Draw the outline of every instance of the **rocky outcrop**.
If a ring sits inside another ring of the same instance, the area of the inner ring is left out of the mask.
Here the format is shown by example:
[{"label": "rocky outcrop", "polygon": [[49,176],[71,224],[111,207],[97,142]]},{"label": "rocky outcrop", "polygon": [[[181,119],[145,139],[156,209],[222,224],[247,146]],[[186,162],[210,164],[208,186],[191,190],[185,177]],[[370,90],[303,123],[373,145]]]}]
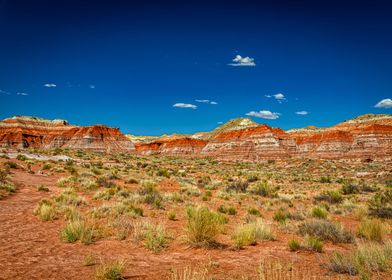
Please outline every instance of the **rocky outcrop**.
[{"label": "rocky outcrop", "polygon": [[201,153],[203,155],[213,156],[216,158],[228,160],[235,160],[256,161],[264,159],[281,158],[288,158],[295,150],[295,141],[289,137],[287,133],[278,128],[272,128],[266,125],[258,125],[260,126],[243,129],[223,132],[214,137],[204,148]]},{"label": "rocky outcrop", "polygon": [[344,122],[332,127],[323,129],[301,129],[288,131],[291,137],[295,139],[297,148],[295,155],[297,156],[327,158],[358,158],[362,159],[385,158],[392,158],[392,117],[389,115],[375,115],[367,114]]},{"label": "rocky outcrop", "polygon": [[6,148],[25,148],[48,149],[58,148],[83,149],[101,152],[131,152],[135,150],[133,143],[126,138],[117,128],[113,128],[102,125],[96,125],[83,127],[79,126],[69,125],[67,121],[61,120],[49,120],[33,117],[12,117],[4,120],[0,122],[0,146]]},{"label": "rocky outcrop", "polygon": [[207,141],[198,139],[182,138],[184,139],[173,139],[161,140],[155,141],[151,143],[136,143],[135,145],[137,153],[143,155],[158,155],[181,156],[198,156],[207,143]]},{"label": "rocky outcrop", "polygon": [[[248,127],[238,129],[237,123],[241,123],[243,119],[233,121],[220,127],[218,133],[214,130],[214,138],[200,142],[190,141],[195,139],[187,138],[158,140],[147,143],[136,145],[137,152],[144,155],[154,154],[167,155],[187,155],[204,157],[209,156],[222,160],[257,161],[268,159],[279,159],[293,157],[336,159],[359,159],[363,160],[374,159],[392,159],[392,115],[364,115],[329,128],[308,127],[303,129],[296,129],[285,131],[265,125],[256,125],[247,121]],[[202,133],[203,137],[209,133]]]}]

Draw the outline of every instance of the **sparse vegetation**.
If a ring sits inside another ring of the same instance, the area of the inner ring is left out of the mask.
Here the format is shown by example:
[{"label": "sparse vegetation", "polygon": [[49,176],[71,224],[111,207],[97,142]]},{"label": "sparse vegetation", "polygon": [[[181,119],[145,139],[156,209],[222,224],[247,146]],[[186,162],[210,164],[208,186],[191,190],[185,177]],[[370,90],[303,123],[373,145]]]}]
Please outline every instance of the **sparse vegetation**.
[{"label": "sparse vegetation", "polygon": [[309,221],[306,221],[299,226],[299,233],[303,235],[307,235],[319,238],[323,240],[327,240],[331,241],[335,243],[350,243],[354,241],[354,236],[349,232],[344,229],[341,225],[333,223],[329,221],[325,220],[313,220]]},{"label": "sparse vegetation", "polygon": [[256,221],[241,225],[237,227],[233,235],[232,234],[232,239],[234,243],[235,248],[239,249],[244,246],[255,245],[258,241],[265,240],[273,240],[273,234],[271,228],[260,219],[257,219]]}]

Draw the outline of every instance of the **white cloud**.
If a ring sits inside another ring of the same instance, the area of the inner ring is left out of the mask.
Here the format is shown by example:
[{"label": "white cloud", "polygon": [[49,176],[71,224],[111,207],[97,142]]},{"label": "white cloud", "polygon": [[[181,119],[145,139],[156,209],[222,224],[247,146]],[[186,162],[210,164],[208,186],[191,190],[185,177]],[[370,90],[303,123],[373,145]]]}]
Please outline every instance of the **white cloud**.
[{"label": "white cloud", "polygon": [[295,112],[295,114],[300,115],[306,115],[309,113],[306,111],[297,111],[299,112]]},{"label": "white cloud", "polygon": [[217,122],[217,124],[224,124],[222,123],[224,122],[221,121]]},{"label": "white cloud", "polygon": [[48,84],[44,84],[44,86],[50,88],[55,87],[58,85],[51,83],[46,83]]},{"label": "white cloud", "polygon": [[95,85],[90,85],[89,88],[91,89],[95,89]]},{"label": "white cloud", "polygon": [[0,89],[0,93],[8,95],[12,94],[11,93]]},{"label": "white cloud", "polygon": [[254,58],[248,57],[242,57],[241,55],[237,55],[231,60],[234,62],[227,65],[234,66],[256,66],[255,61],[254,63]]},{"label": "white cloud", "polygon": [[192,104],[181,103],[177,103],[173,105],[173,107],[182,108],[186,108],[197,109],[197,106]]},{"label": "white cloud", "polygon": [[280,113],[277,113],[266,110],[262,110],[258,112],[252,111],[246,114],[247,116],[251,116],[260,118],[269,119],[275,119],[279,118]]},{"label": "white cloud", "polygon": [[284,94],[280,93],[276,93],[278,94],[273,95],[275,99],[279,101],[279,100],[282,101],[287,99],[285,97]]},{"label": "white cloud", "polygon": [[377,108],[392,108],[392,99],[388,98],[386,99],[384,99],[378,102],[374,107]]},{"label": "white cloud", "polygon": [[217,105],[218,103],[214,101],[206,100],[208,99],[197,99],[194,101],[201,103],[205,103],[213,105]]},{"label": "white cloud", "polygon": [[23,96],[27,96],[28,94],[29,93],[22,92],[18,92],[15,94]]}]

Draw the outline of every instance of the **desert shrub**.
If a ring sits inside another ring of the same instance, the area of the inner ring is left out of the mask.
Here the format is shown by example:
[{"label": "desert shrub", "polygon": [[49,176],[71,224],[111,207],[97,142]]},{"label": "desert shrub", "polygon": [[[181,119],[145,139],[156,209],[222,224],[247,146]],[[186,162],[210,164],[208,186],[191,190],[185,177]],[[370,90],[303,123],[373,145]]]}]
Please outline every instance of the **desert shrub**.
[{"label": "desert shrub", "polygon": [[181,183],[180,193],[186,194],[188,196],[192,196],[196,197],[200,196],[201,192],[198,188],[199,187],[189,184],[183,183],[182,185]]},{"label": "desert shrub", "polygon": [[5,167],[0,168],[0,183],[5,183],[7,181],[7,177],[10,173],[10,169],[9,166],[5,165],[3,166]]},{"label": "desert shrub", "polygon": [[341,189],[341,193],[345,195],[354,194],[360,193],[361,189],[360,185],[355,183],[351,181],[344,181]]},{"label": "desert shrub", "polygon": [[101,176],[96,179],[96,185],[98,185],[100,187],[107,188],[111,188],[115,186],[115,184],[110,177],[111,176],[105,175],[103,176]]},{"label": "desert shrub", "polygon": [[18,154],[16,158],[18,160],[24,161],[28,159],[27,158],[25,155],[19,154]]},{"label": "desert shrub", "polygon": [[125,279],[123,275],[122,275],[125,269],[125,261],[113,261],[113,262],[101,264],[97,269],[95,273],[95,277],[100,280],[120,280]]},{"label": "desert shrub", "polygon": [[388,225],[383,223],[381,220],[375,219],[365,219],[360,222],[360,223],[358,227],[358,236],[362,237],[368,240],[373,241],[382,242],[385,238],[388,233]]},{"label": "desert shrub", "polygon": [[231,182],[230,182],[228,186],[226,186],[225,190],[228,192],[246,192],[247,188],[248,188],[249,184],[247,181],[239,179],[236,179]]},{"label": "desert shrub", "polygon": [[42,184],[41,184],[37,187],[37,191],[44,192],[49,192],[49,188]]},{"label": "desert shrub", "polygon": [[236,215],[237,213],[236,209],[233,207],[227,207],[224,205],[220,205],[217,210],[218,212],[230,215]]},{"label": "desert shrub", "polygon": [[4,165],[6,168],[13,169],[17,169],[18,167],[18,166],[15,162],[11,161],[7,161],[7,163],[6,161]]},{"label": "desert shrub", "polygon": [[277,195],[277,189],[274,187],[270,186],[270,184],[265,180],[262,181],[257,183],[251,186],[249,191],[254,194],[256,194],[265,197],[276,197]]},{"label": "desert shrub", "polygon": [[88,179],[83,179],[81,182],[82,187],[87,190],[94,190],[98,188],[99,186],[96,182],[96,181]]},{"label": "desert shrub", "polygon": [[39,217],[41,220],[46,221],[52,221],[56,219],[57,217],[57,212],[55,208],[51,202],[45,199],[40,201],[33,211],[33,214]]},{"label": "desert shrub", "polygon": [[307,235],[315,237],[318,237],[322,240],[327,240],[331,241],[335,243],[350,243],[354,241],[354,238],[352,234],[344,229],[341,225],[333,223],[329,221],[325,220],[309,220],[311,221],[306,221],[302,223],[299,227],[299,233],[302,235]]},{"label": "desert shrub", "polygon": [[375,193],[372,199],[369,203],[369,213],[370,215],[382,218],[387,218],[391,219],[392,217],[392,189],[389,189]]},{"label": "desert shrub", "polygon": [[163,225],[159,225],[155,226],[155,225],[148,228],[147,229],[145,233],[144,242],[145,247],[150,250],[156,252],[158,252],[164,248],[167,247],[168,243],[168,236],[166,232],[166,230]]},{"label": "desert shrub", "polygon": [[330,269],[335,272],[343,274],[355,275],[360,274],[362,279],[370,279],[374,273],[387,271],[391,269],[392,257],[392,242],[390,241],[383,245],[371,244],[361,244],[352,252],[347,253],[333,252],[330,258]]},{"label": "desert shrub", "polygon": [[298,251],[301,247],[300,242],[294,239],[293,239],[289,241],[288,244],[289,250],[295,252],[293,251]]},{"label": "desert shrub", "polygon": [[320,182],[323,183],[331,183],[332,181],[331,177],[329,176],[323,176],[320,178]]},{"label": "desert shrub", "polygon": [[316,206],[316,207],[313,208],[311,213],[313,217],[322,219],[326,219],[328,214],[328,213],[324,208]]},{"label": "desert shrub", "polygon": [[250,215],[261,216],[261,214],[259,210],[255,208],[250,208],[249,207],[248,212]]},{"label": "desert shrub", "polygon": [[325,191],[320,194],[317,196],[315,198],[316,201],[324,201],[335,204],[340,203],[344,200],[343,199],[341,192],[337,190],[328,190],[330,191]]},{"label": "desert shrub", "polygon": [[172,221],[176,220],[176,212],[174,211],[169,211],[167,215],[169,220],[173,220]]},{"label": "desert shrub", "polygon": [[210,210],[208,208],[199,206],[200,207],[189,207],[187,210],[187,223],[185,229],[188,241],[192,245],[198,247],[207,247],[212,246],[217,244],[215,239],[218,234],[221,233],[224,227],[225,219],[221,215]]},{"label": "desert shrub", "polygon": [[61,239],[65,242],[71,243],[75,242],[79,240],[84,244],[89,244],[93,242],[94,242],[94,231],[92,227],[87,224],[84,220],[79,219],[77,220],[69,221],[65,227],[61,230]]},{"label": "desert shrub", "polygon": [[129,184],[137,184],[140,182],[136,179],[134,178],[130,178],[126,180],[126,183]]},{"label": "desert shrub", "polygon": [[286,224],[286,222],[288,218],[288,212],[282,209],[278,209],[274,214],[274,215],[273,219],[281,224]]},{"label": "desert shrub", "polygon": [[54,198],[55,202],[60,205],[70,205],[79,206],[86,203],[84,198],[77,195],[77,194],[74,189],[70,188],[67,188],[58,196]]},{"label": "desert shrub", "polygon": [[142,186],[138,191],[139,194],[144,197],[143,202],[147,204],[149,204],[153,207],[158,209],[163,208],[163,198],[160,193],[156,190],[156,184],[150,181],[146,181],[142,183]]},{"label": "desert shrub", "polygon": [[169,170],[165,169],[159,169],[156,173],[157,176],[163,177],[170,178],[170,175]]},{"label": "desert shrub", "polygon": [[42,170],[49,170],[51,167],[50,163],[44,163],[42,167]]},{"label": "desert shrub", "polygon": [[2,197],[1,192],[2,191],[3,191],[9,194],[12,193],[13,193],[17,190],[16,189],[15,185],[11,182],[3,181],[5,182],[0,182],[0,198]]},{"label": "desert shrub", "polygon": [[249,176],[248,174],[247,181],[250,183],[255,182],[259,180],[259,177],[255,174],[250,174]]},{"label": "desert shrub", "polygon": [[256,220],[256,221],[242,225],[238,226],[235,230],[234,234],[232,235],[232,239],[235,247],[239,249],[244,246],[255,245],[257,241],[264,240],[273,240],[273,234],[271,228],[267,225],[260,219]]},{"label": "desert shrub", "polygon": [[136,240],[143,242],[143,245],[148,249],[155,252],[158,252],[168,246],[169,239],[165,227],[161,224],[153,224],[149,222],[140,222],[134,224],[133,235]]},{"label": "desert shrub", "polygon": [[318,238],[313,236],[309,236],[305,239],[306,243],[306,248],[309,250],[321,253],[323,248],[323,242]]}]

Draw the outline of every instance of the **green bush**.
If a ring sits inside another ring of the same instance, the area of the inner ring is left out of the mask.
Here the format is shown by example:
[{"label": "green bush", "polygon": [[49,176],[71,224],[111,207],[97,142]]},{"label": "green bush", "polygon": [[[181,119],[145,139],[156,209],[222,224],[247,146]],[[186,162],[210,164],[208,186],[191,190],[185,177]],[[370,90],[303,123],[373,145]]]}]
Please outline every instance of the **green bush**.
[{"label": "green bush", "polygon": [[235,179],[227,186],[225,190],[228,192],[246,192],[247,188],[248,188],[249,184],[247,181],[238,179]]},{"label": "green bush", "polygon": [[55,208],[51,202],[47,200],[41,200],[38,205],[37,205],[33,211],[33,214],[39,217],[41,220],[46,221],[52,221],[56,219],[57,217],[57,212]]},{"label": "green bush", "polygon": [[238,226],[232,236],[232,238],[234,245],[238,250],[244,246],[255,245],[257,241],[264,240],[273,240],[273,236],[271,228],[267,225],[260,219],[250,223]]},{"label": "green bush", "polygon": [[273,219],[281,224],[285,225],[288,218],[288,214],[287,211],[283,210],[284,209],[280,209],[274,213],[274,215]]},{"label": "green bush", "polygon": [[320,194],[317,196],[315,198],[316,201],[324,201],[335,204],[340,203],[343,201],[343,197],[339,190],[330,190],[329,191],[325,191]]},{"label": "green bush", "polygon": [[317,206],[312,209],[312,216],[316,218],[325,219],[327,218],[328,212],[323,208]]},{"label": "green bush", "polygon": [[89,244],[93,242],[94,242],[94,232],[93,228],[88,225],[85,221],[81,220],[73,220],[68,222],[66,226],[61,230],[61,239],[65,242],[71,243],[75,242],[79,240],[84,244]]},{"label": "green bush", "polygon": [[249,191],[254,194],[259,195],[265,197],[276,197],[277,195],[277,189],[269,185],[269,184],[266,180],[262,180],[264,181],[259,182],[254,185],[251,186]]},{"label": "green bush", "polygon": [[323,243],[319,238],[311,236],[308,236],[306,239],[306,246],[309,250],[321,253],[323,248]]},{"label": "green bush", "polygon": [[383,245],[369,244],[361,244],[352,252],[347,253],[333,252],[330,258],[330,269],[335,272],[343,274],[356,275],[360,273],[361,279],[371,279],[374,273],[389,271],[391,269],[392,259],[392,242],[390,241]]},{"label": "green bush", "polygon": [[301,247],[300,242],[294,239],[292,241],[291,239],[288,243],[288,246],[291,252],[292,251],[298,251]]},{"label": "green bush", "polygon": [[369,214],[376,217],[392,219],[392,189],[389,189],[375,193],[372,199],[369,203]]},{"label": "green bush", "polygon": [[122,274],[123,274],[125,267],[125,262],[123,261],[115,261],[105,264],[101,264],[97,269],[95,275],[96,279],[101,280],[120,280],[125,279]]},{"label": "green bush", "polygon": [[222,216],[208,209],[209,208],[198,206],[200,207],[189,207],[187,210],[187,224],[185,229],[188,241],[192,245],[198,247],[207,247],[212,246],[217,244],[216,239],[217,235],[223,231],[225,220]]},{"label": "green bush", "polygon": [[381,242],[385,239],[387,234],[388,234],[388,225],[377,219],[365,219],[360,222],[360,223],[358,227],[358,236],[359,236],[368,240],[373,241]]}]

